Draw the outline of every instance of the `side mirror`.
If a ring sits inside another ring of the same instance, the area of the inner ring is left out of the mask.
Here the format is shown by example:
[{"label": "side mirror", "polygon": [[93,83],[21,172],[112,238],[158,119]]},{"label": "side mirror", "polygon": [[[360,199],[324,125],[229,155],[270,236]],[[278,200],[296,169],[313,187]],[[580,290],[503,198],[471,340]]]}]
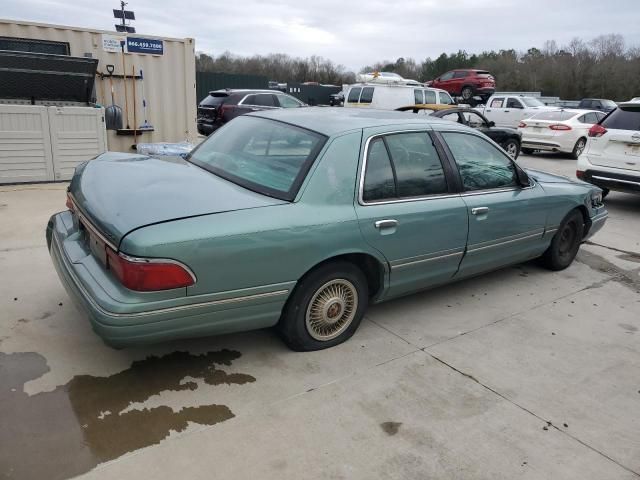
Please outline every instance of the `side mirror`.
[{"label": "side mirror", "polygon": [[491,127],[495,127],[495,125],[496,125],[494,121],[489,121],[488,126]]},{"label": "side mirror", "polygon": [[519,186],[523,187],[527,187],[531,185],[531,182],[526,172],[514,161],[515,171],[516,169],[516,175]]}]

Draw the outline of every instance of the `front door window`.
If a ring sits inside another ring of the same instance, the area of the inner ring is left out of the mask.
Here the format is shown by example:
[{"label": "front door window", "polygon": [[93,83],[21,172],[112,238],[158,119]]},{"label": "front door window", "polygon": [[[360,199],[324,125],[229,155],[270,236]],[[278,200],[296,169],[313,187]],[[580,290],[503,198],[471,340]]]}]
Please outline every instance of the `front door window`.
[{"label": "front door window", "polygon": [[515,165],[504,153],[487,141],[476,135],[454,132],[446,132],[442,134],[457,163],[465,191],[514,187],[518,186]]}]

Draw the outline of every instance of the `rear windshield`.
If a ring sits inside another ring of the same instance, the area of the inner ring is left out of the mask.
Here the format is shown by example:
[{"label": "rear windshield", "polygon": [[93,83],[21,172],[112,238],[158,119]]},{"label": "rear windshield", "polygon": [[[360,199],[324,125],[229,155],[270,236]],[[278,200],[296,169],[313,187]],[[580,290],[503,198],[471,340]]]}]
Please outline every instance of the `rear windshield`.
[{"label": "rear windshield", "polygon": [[531,117],[532,119],[541,120],[562,121],[567,120],[577,115],[575,112],[563,111],[549,111],[536,114]]},{"label": "rear windshield", "polygon": [[324,136],[295,126],[271,120],[241,115],[210,136],[186,158],[186,159],[218,176],[253,191],[284,200],[293,200],[310,167],[326,140]]},{"label": "rear windshield", "polygon": [[599,123],[603,126],[608,129],[633,130],[640,130],[640,103],[636,106],[628,106],[620,107],[613,111]]},{"label": "rear windshield", "polygon": [[611,107],[615,108],[617,105],[614,101],[604,99],[606,100],[601,100],[601,104],[606,107]]},{"label": "rear windshield", "polygon": [[477,71],[476,74],[476,76],[487,77],[491,75],[490,72],[486,71]]},{"label": "rear windshield", "polygon": [[229,95],[225,93],[226,94],[217,94],[217,93],[213,95],[211,94],[201,101],[200,105],[207,106],[216,106],[221,104],[230,97],[229,96]]},{"label": "rear windshield", "polygon": [[521,97],[522,102],[527,106],[530,107],[544,106],[544,103],[537,99],[530,97]]}]

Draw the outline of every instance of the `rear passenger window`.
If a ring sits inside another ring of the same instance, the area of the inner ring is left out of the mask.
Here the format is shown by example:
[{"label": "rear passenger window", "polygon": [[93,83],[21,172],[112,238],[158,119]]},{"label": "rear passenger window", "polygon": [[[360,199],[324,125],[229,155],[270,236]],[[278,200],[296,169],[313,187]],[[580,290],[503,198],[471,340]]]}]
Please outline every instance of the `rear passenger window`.
[{"label": "rear passenger window", "polygon": [[516,172],[512,161],[500,150],[482,138],[475,135],[451,132],[444,132],[443,136],[456,161],[463,183],[464,189],[470,191],[511,187],[517,186]]},{"label": "rear passenger window", "polygon": [[424,92],[425,96],[425,104],[435,104],[437,103],[436,99],[436,95],[434,91],[429,90],[425,90]]},{"label": "rear passenger window", "polygon": [[360,103],[371,103],[373,98],[374,91],[374,87],[364,87],[363,89],[362,87],[362,92],[360,98]]},{"label": "rear passenger window", "polygon": [[246,97],[242,102],[243,105],[255,105],[256,99],[256,95],[250,95]]},{"label": "rear passenger window", "polygon": [[391,164],[384,142],[382,138],[377,138],[369,143],[366,168],[363,189],[363,200],[368,202],[392,198],[396,197],[396,190],[395,181]]},{"label": "rear passenger window", "polygon": [[414,100],[415,104],[421,104],[425,103],[424,100],[424,98],[423,91],[419,89],[414,89]]},{"label": "rear passenger window", "polygon": [[424,132],[387,135],[386,140],[395,170],[397,186],[397,196],[403,198],[445,193],[448,191],[444,171],[438,155],[430,136]]},{"label": "rear passenger window", "polygon": [[374,201],[419,197],[436,194],[448,193],[448,189],[445,174],[440,159],[429,135],[425,132],[391,134],[376,138],[369,143],[363,189],[363,201]]},{"label": "rear passenger window", "polygon": [[250,105],[263,106],[272,107],[276,106],[275,101],[274,95],[270,94],[259,94],[255,96],[253,103],[247,103]]},{"label": "rear passenger window", "polygon": [[359,87],[355,87],[350,90],[347,101],[349,102],[353,102],[355,103],[359,101],[360,94],[362,89]]}]

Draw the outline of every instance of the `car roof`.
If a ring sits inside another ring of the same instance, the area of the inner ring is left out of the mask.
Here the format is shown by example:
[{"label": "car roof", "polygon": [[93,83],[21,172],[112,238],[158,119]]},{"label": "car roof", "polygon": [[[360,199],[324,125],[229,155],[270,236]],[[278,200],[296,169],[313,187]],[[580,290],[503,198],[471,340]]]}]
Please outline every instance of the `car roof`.
[{"label": "car roof", "polygon": [[418,89],[422,89],[437,92],[441,92],[449,94],[446,90],[434,87],[425,86],[424,84],[415,85],[399,84],[386,84],[366,82],[360,82],[354,84],[348,85],[349,89],[358,87],[362,88],[364,87],[387,88],[399,88]]},{"label": "car roof", "polygon": [[276,120],[288,123],[329,136],[364,128],[391,125],[414,125],[418,123],[442,123],[440,119],[424,117],[420,117],[404,112],[363,108],[313,107],[278,109],[253,112],[246,115]]},{"label": "car roof", "polygon": [[278,90],[270,89],[220,89],[214,90],[209,92],[209,94],[214,93],[226,93],[230,94],[235,93],[267,93],[280,94],[284,94],[284,92]]}]

